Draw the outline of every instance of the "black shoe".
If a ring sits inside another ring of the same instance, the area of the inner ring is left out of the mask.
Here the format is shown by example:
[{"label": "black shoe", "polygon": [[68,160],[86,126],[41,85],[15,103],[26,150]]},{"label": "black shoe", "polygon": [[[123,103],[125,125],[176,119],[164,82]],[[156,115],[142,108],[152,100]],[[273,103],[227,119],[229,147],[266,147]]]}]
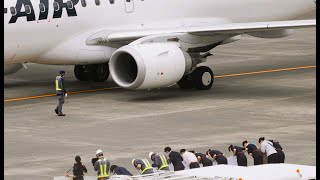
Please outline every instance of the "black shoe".
[{"label": "black shoe", "polygon": [[56,109],[55,108],[55,113],[58,114],[58,110]]},{"label": "black shoe", "polygon": [[58,116],[66,116],[66,114],[58,114]]}]

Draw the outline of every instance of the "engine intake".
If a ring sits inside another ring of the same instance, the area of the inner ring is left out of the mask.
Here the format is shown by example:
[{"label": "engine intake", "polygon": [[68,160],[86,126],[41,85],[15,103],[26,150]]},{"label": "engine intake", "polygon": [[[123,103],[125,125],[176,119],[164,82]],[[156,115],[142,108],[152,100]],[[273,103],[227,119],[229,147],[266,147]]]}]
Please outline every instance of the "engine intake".
[{"label": "engine intake", "polygon": [[109,63],[110,72],[115,82],[121,87],[128,89],[145,89],[166,87],[174,84],[180,80],[188,68],[191,68],[191,60],[190,56],[179,48],[179,44],[175,43],[148,43],[150,44],[128,45],[124,46],[115,51],[110,60]]}]

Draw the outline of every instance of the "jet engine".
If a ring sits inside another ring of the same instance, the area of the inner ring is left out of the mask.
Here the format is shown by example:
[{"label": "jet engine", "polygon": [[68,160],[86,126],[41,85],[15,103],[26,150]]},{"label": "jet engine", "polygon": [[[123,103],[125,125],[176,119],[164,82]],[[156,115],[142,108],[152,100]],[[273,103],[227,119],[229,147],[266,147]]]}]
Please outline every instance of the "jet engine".
[{"label": "jet engine", "polygon": [[23,66],[23,65],[19,63],[20,64],[5,64],[4,67],[4,75],[10,75],[15,73],[19,71]]},{"label": "jet engine", "polygon": [[179,81],[185,73],[191,69],[192,64],[191,57],[185,52],[181,50],[178,43],[172,42],[168,43],[153,43],[133,45],[127,45],[120,48],[113,53],[109,62],[110,73],[114,81],[121,87],[128,89],[147,89],[165,87],[171,86]]}]

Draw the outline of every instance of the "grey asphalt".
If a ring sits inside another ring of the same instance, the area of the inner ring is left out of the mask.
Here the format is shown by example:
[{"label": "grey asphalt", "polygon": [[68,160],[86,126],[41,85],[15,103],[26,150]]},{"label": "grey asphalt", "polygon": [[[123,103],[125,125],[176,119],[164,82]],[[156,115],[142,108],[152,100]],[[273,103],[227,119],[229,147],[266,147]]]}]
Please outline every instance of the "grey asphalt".
[{"label": "grey asphalt", "polygon": [[[165,146],[170,146],[177,151],[183,148],[200,152],[204,152],[210,148],[222,151],[228,156],[232,154],[226,148],[231,144],[240,145],[244,139],[254,143],[262,136],[280,141],[286,154],[286,162],[295,164],[316,165],[316,68],[220,78],[215,79],[214,87],[209,91],[187,90],[182,90],[175,86],[169,88],[141,91],[131,91],[117,88],[103,91],[69,95],[64,106],[65,117],[57,117],[53,110],[57,103],[56,97],[51,97],[4,103],[4,176],[6,180],[17,179],[48,180],[64,174],[73,164],[75,155],[80,155],[84,163],[89,168],[89,175],[96,175],[90,162],[98,148],[102,149],[111,163],[127,167],[134,174],[138,174],[130,164],[132,158],[147,157],[150,151],[161,152]],[[295,34],[281,39],[262,39],[246,36],[240,41],[219,47],[212,51],[214,56],[209,58],[206,64],[213,69],[216,75],[220,75],[295,67],[316,65],[316,32],[315,28],[296,30]],[[69,91],[73,91],[116,86],[111,79],[104,83],[92,83],[78,82],[73,75],[73,66],[52,66],[29,64],[28,69],[24,69],[13,75],[4,77],[4,95],[5,99],[54,93],[54,80],[58,70],[63,69],[67,71],[67,79],[66,84]],[[249,165],[253,164],[252,158],[248,156]]]}]

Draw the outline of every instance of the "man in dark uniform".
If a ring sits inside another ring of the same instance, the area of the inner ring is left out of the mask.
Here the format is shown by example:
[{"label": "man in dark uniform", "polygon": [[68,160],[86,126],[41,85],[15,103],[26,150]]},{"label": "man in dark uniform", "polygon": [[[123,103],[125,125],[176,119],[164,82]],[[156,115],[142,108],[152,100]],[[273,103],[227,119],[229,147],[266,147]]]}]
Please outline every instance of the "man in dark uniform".
[{"label": "man in dark uniform", "polygon": [[64,83],[64,79],[65,71],[59,71],[60,75],[56,77],[55,83],[56,89],[56,94],[58,98],[58,104],[55,110],[55,113],[59,116],[64,116],[66,115],[62,113],[62,107],[64,103],[64,100],[67,95],[67,94]]},{"label": "man in dark uniform", "polygon": [[147,159],[133,159],[132,162],[133,166],[138,170],[140,170],[140,174],[142,175],[146,174],[150,174],[154,173],[153,168],[150,163]]},{"label": "man in dark uniform", "polygon": [[110,161],[105,158],[103,154],[102,150],[98,149],[96,152],[96,157],[99,159],[95,162],[94,169],[97,173],[97,180],[104,180],[109,179],[110,174],[109,176],[108,172],[109,174],[110,165]]},{"label": "man in dark uniform", "polygon": [[185,168],[185,167],[182,162],[183,160],[182,156],[178,152],[172,151],[170,147],[165,147],[164,150],[165,153],[168,153],[169,161],[173,164],[174,168],[174,171],[178,171],[186,169]]},{"label": "man in dark uniform", "polygon": [[216,161],[217,161],[218,165],[221,164],[228,164],[227,158],[225,157],[223,153],[217,150],[213,150],[209,149],[206,153],[206,155],[210,156],[211,157]]},{"label": "man in dark uniform", "polygon": [[149,154],[149,158],[155,163],[151,165],[159,170],[169,170],[168,160],[167,159],[165,155],[159,153],[155,153],[151,152]]},{"label": "man in dark uniform", "polygon": [[282,146],[279,144],[280,143],[272,140],[268,140],[273,143],[273,146],[277,152],[278,156],[278,159],[279,163],[284,163],[285,159],[285,154],[284,154]]},{"label": "man in dark uniform", "polygon": [[242,143],[244,148],[248,153],[249,155],[253,157],[254,161],[254,165],[258,165],[263,164],[263,156],[261,152],[256,146],[257,145],[251,144],[249,144],[247,140],[246,141],[242,141],[244,142]]},{"label": "man in dark uniform", "polygon": [[243,148],[236,146],[230,145],[228,149],[229,151],[233,153],[233,155],[237,156],[237,160],[238,166],[247,166],[247,160],[246,156],[243,152]]},{"label": "man in dark uniform", "polygon": [[208,158],[207,158],[205,154],[199,153],[193,153],[195,154],[197,158],[199,163],[203,165],[203,167],[210,166],[214,165],[213,164],[212,160],[211,160]]},{"label": "man in dark uniform", "polygon": [[125,175],[132,176],[132,175],[126,168],[117,166],[118,165],[112,165],[110,168],[110,172],[114,174],[121,175]]}]

